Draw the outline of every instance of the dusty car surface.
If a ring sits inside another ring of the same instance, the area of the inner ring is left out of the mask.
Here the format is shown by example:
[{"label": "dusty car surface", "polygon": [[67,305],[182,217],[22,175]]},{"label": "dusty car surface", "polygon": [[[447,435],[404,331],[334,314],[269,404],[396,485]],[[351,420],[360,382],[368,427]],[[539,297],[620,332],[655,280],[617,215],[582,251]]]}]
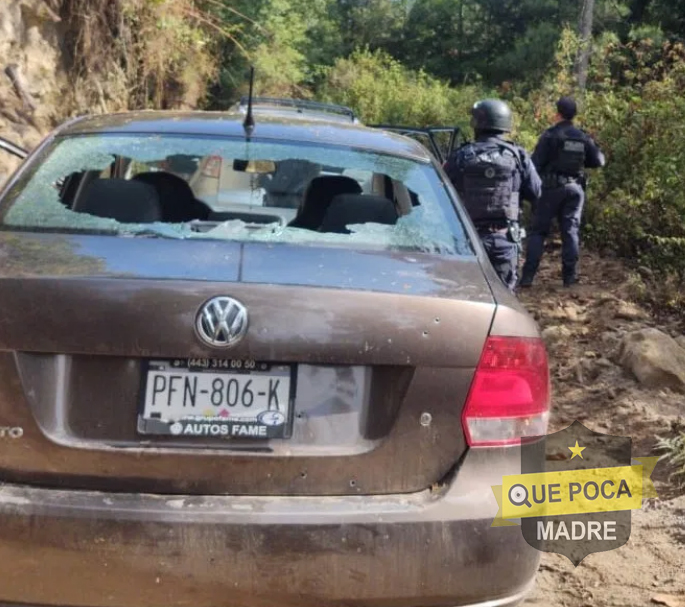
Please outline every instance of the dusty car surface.
[{"label": "dusty car surface", "polygon": [[434,157],[412,139],[346,121],[259,113],[252,133],[245,133],[242,113],[141,112],[76,119],[56,131],[28,156],[0,196],[0,603],[55,606],[218,607],[283,605],[436,606],[516,604],[530,588],[540,558],[515,527],[490,527],[498,508],[491,487],[520,470],[520,438],[545,434],[549,405],[547,357],[534,322],[498,280],[457,197]]}]

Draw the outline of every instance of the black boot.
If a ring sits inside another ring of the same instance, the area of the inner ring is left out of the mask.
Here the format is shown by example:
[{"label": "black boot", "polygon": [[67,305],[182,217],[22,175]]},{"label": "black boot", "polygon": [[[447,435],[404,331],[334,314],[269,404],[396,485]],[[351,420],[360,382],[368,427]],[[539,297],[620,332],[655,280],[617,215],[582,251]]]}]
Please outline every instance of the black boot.
[{"label": "black boot", "polygon": [[532,287],[534,276],[529,274],[524,273],[518,283],[518,288],[528,288]]},{"label": "black boot", "polygon": [[562,264],[562,276],[563,286],[566,288],[570,287],[578,283],[578,278],[576,264]]},{"label": "black boot", "polygon": [[563,284],[564,288],[569,288],[574,285],[578,283],[578,278],[575,274],[570,276],[564,276],[563,279]]}]

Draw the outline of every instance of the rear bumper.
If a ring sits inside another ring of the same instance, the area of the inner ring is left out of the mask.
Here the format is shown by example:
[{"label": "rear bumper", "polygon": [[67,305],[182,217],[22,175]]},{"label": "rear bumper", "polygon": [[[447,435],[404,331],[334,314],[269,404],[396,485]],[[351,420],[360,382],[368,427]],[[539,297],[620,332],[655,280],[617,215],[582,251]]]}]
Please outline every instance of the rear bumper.
[{"label": "rear bumper", "polygon": [[502,475],[516,472],[511,463],[518,465],[518,450],[506,449],[469,452],[454,483],[439,495],[429,493],[372,497],[196,497],[117,494],[0,486],[0,602],[32,605],[146,607],[191,605],[195,607],[300,606],[325,607],[329,605],[413,607],[472,605],[492,607],[517,604],[531,586],[541,555],[523,540],[520,527],[490,527],[497,508],[490,486],[500,484]]}]

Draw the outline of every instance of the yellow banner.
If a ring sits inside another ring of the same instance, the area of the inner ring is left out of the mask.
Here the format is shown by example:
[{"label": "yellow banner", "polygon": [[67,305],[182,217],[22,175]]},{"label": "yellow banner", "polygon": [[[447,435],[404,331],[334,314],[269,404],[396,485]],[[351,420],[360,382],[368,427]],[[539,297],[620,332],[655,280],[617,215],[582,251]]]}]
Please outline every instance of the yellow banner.
[{"label": "yellow banner", "polygon": [[659,457],[636,458],[640,465],[549,472],[504,476],[502,485],[493,487],[499,508],[493,527],[515,524],[505,519],[511,519],[630,510],[641,508],[643,498],[656,497],[656,491],[650,477]]}]

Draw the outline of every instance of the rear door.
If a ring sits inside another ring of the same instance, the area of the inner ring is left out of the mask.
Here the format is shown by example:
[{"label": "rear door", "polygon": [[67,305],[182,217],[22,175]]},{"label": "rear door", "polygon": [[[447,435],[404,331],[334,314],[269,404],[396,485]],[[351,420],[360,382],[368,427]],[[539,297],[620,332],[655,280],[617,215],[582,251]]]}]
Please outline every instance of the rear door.
[{"label": "rear door", "polygon": [[440,126],[421,128],[404,126],[381,124],[368,126],[396,133],[416,139],[420,143],[429,150],[440,164],[444,164],[447,159],[453,150],[459,147],[465,141],[460,128],[455,126]]}]

